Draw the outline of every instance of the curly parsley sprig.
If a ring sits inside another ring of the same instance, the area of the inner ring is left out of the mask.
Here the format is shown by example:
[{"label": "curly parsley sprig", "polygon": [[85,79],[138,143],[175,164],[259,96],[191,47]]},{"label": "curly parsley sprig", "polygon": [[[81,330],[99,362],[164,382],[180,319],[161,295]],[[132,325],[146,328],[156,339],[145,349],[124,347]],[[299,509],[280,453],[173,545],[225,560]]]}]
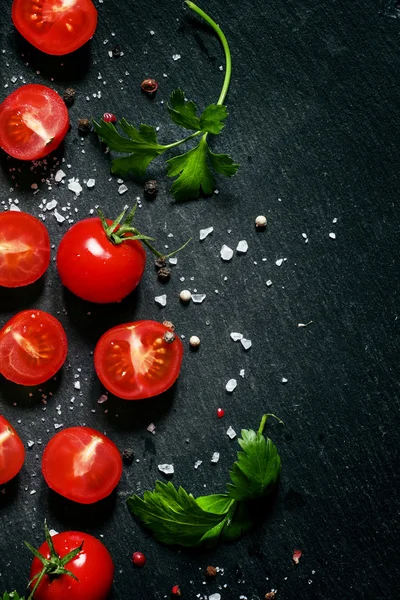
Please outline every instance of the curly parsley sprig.
[{"label": "curly parsley sprig", "polygon": [[181,487],[176,489],[172,483],[156,482],[154,491],[145,491],[143,499],[134,494],[127,501],[130,512],[141,520],[143,524],[153,532],[156,540],[162,543],[192,547],[204,544],[209,545],[217,543],[219,539],[232,541],[239,538],[253,526],[248,502],[269,494],[277,482],[281,471],[281,461],[276,447],[271,440],[262,434],[268,417],[273,417],[282,423],[280,419],[272,414],[264,414],[258,432],[251,430],[242,430],[239,442],[241,449],[229,474],[231,481],[227,486],[227,492],[223,494],[216,494],[195,498]]},{"label": "curly parsley sprig", "polygon": [[186,0],[186,4],[207,22],[216,33],[224,49],[226,65],[224,82],[217,104],[210,104],[199,116],[194,101],[186,101],[184,92],[180,89],[174,90],[170,95],[168,109],[170,117],[175,124],[193,132],[187,137],[166,145],[159,144],[154,127],[142,124],[137,129],[125,119],[119,120],[120,133],[115,125],[104,120],[94,121],[94,129],[103,141],[110,149],[128,155],[112,159],[111,172],[117,175],[125,176],[131,173],[137,176],[144,176],[150,163],[165,152],[200,136],[200,140],[196,146],[184,153],[168,160],[167,176],[176,178],[170,190],[177,201],[197,198],[202,191],[206,194],[211,194],[215,187],[215,173],[227,176],[233,176],[239,167],[229,155],[212,153],[207,142],[208,134],[219,135],[224,127],[224,121],[228,115],[224,102],[229,88],[231,77],[231,56],[228,42],[218,24],[193,2]]}]

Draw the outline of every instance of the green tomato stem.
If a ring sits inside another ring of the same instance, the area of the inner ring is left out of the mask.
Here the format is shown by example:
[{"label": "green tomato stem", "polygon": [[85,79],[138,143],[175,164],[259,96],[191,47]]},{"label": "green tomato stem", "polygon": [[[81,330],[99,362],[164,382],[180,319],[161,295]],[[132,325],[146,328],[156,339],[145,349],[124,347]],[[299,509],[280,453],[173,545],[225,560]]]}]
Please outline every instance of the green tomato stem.
[{"label": "green tomato stem", "polygon": [[264,414],[261,421],[258,431],[259,434],[263,434],[264,430],[268,417],[272,417],[276,419],[280,424],[284,424],[284,423],[280,418],[275,415],[271,413],[267,413],[269,414]]}]

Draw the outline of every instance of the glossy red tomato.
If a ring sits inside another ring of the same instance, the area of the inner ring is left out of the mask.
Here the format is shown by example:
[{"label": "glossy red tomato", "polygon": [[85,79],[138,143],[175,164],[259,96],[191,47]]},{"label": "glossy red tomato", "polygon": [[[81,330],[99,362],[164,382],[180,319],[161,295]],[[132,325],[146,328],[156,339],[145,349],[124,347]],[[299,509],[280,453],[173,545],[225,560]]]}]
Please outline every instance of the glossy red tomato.
[{"label": "glossy red tomato", "polygon": [[20,438],[12,426],[4,417],[0,415],[0,485],[1,485],[9,481],[16,476],[22,467],[24,462],[25,454],[24,446]]},{"label": "glossy red tomato", "polygon": [[[120,301],[136,288],[143,274],[146,260],[146,253],[141,243],[137,240],[127,240],[119,244],[114,244],[107,236],[100,218],[90,218],[78,222],[71,227],[62,238],[57,253],[57,267],[62,283],[72,292],[85,300],[98,303],[108,303]],[[112,221],[106,221],[111,226]]]},{"label": "glossy red tomato", "polygon": [[[109,552],[99,540],[89,534],[73,531],[67,531],[53,536],[52,540],[56,554],[62,559],[67,554],[77,548],[83,543],[82,550],[71,560],[65,564],[65,568],[72,572],[76,579],[65,573],[57,576],[45,575],[38,587],[34,596],[35,600],[107,600],[112,587],[114,572],[114,565]],[[30,573],[31,580],[42,571],[43,564],[36,556],[32,562]],[[51,553],[47,541],[39,547],[39,552],[45,559],[50,559]],[[36,580],[29,586],[33,590]]]},{"label": "glossy red tomato", "polygon": [[172,342],[165,341],[164,336],[172,333],[165,325],[154,321],[140,321],[116,326],[109,330],[101,337],[96,346],[94,356],[95,369],[100,380],[111,393],[121,398],[129,400],[139,400],[157,395],[167,390],[175,381],[179,375],[183,354],[183,344],[177,335]]},{"label": "glossy red tomato", "polygon": [[12,18],[15,26],[21,35],[34,46],[43,52],[53,55],[63,55],[73,52],[87,42],[94,34],[97,24],[97,12],[91,0],[14,0],[12,7]]},{"label": "glossy red tomato", "polygon": [[68,346],[65,332],[59,321],[51,315],[43,311],[37,310],[25,310],[12,317],[0,331],[0,372],[5,378],[18,384],[27,385],[37,385],[46,381],[58,372],[65,360]]},{"label": "glossy red tomato", "polygon": [[42,158],[56,149],[64,138],[69,128],[69,118],[68,111],[64,102],[57,92],[46,86],[38,84],[27,84],[15,90],[0,104],[0,147],[13,157],[22,160],[34,160]]},{"label": "glossy red tomato", "polygon": [[49,487],[61,495],[71,500],[84,504],[90,504],[98,501],[109,495],[117,485],[121,477],[122,471],[122,460],[121,455],[117,447],[108,437],[93,429],[80,426],[65,429],[56,434],[48,443],[43,454],[42,466],[43,475]]},{"label": "glossy red tomato", "polygon": [[0,213],[0,286],[9,287],[18,287],[27,285],[32,283],[41,277],[49,266],[50,258],[50,241],[48,232],[43,223],[33,216],[23,212],[13,211]]}]

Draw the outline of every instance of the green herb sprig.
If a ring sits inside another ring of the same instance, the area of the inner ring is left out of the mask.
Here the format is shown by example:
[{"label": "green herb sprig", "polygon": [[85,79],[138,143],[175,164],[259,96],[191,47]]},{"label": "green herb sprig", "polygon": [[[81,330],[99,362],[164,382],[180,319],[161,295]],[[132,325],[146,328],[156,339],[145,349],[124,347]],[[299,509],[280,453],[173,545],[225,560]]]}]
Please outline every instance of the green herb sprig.
[{"label": "green herb sprig", "polygon": [[227,492],[223,494],[216,494],[195,498],[181,487],[176,489],[172,483],[156,482],[154,491],[145,491],[143,499],[133,494],[127,501],[130,512],[141,520],[143,524],[153,532],[156,540],[162,543],[192,547],[202,545],[212,545],[221,540],[232,541],[239,538],[251,528],[253,524],[248,503],[253,500],[269,494],[277,482],[281,471],[281,461],[276,447],[269,438],[264,437],[263,431],[268,417],[272,416],[282,423],[274,414],[264,414],[258,431],[242,429],[241,437],[238,441],[241,448],[237,455],[237,459],[229,473],[231,482],[227,486]]},{"label": "green herb sprig", "polygon": [[95,131],[110,149],[128,155],[112,159],[111,172],[120,176],[135,175],[140,177],[145,175],[148,166],[153,160],[167,151],[200,136],[200,140],[196,146],[186,152],[167,161],[168,166],[167,175],[176,178],[170,190],[176,200],[196,199],[202,191],[206,194],[211,194],[216,186],[214,172],[226,176],[234,176],[239,166],[228,154],[213,154],[207,142],[208,134],[219,135],[224,127],[224,121],[228,115],[224,102],[228,91],[231,77],[231,56],[227,39],[217,23],[193,2],[186,0],[186,4],[207,22],[216,33],[224,49],[226,65],[224,82],[217,104],[210,104],[199,116],[194,101],[186,101],[184,92],[180,89],[173,91],[169,97],[168,110],[170,117],[175,124],[194,132],[186,137],[170,144],[163,145],[158,143],[156,131],[152,126],[141,124],[138,129],[123,118],[118,122],[121,133],[114,124],[102,120],[93,122]]}]

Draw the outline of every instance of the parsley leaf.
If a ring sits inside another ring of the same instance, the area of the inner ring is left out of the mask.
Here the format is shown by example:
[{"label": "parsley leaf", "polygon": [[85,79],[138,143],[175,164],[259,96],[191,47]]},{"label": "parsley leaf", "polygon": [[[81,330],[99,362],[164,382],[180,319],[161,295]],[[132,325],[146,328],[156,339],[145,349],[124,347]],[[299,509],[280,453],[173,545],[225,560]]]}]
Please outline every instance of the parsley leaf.
[{"label": "parsley leaf", "polygon": [[125,135],[121,135],[115,126],[111,123],[101,120],[98,122],[94,122],[94,128],[96,132],[107,146],[112,150],[119,152],[129,153],[128,157],[117,158],[112,161],[111,171],[115,174],[124,176],[132,172],[136,176],[144,176],[147,168],[150,162],[165,151],[165,147],[158,144],[156,132],[154,128],[150,126],[141,124],[139,130],[124,119],[120,119],[119,125]]},{"label": "parsley leaf", "polygon": [[227,486],[229,496],[237,500],[251,500],[260,497],[268,492],[271,487],[275,484],[279,476],[281,468],[281,461],[276,447],[268,437],[266,440],[262,433],[251,430],[241,430],[241,437],[238,441],[243,451],[238,453],[238,460],[234,464],[230,472],[230,476],[232,483]]},{"label": "parsley leaf", "polygon": [[263,431],[267,418],[275,415],[264,415],[258,432],[250,430],[241,430],[242,437],[239,441],[242,451],[238,453],[238,460],[234,464],[230,473],[232,483],[228,485],[228,493],[203,496],[196,499],[182,488],[176,489],[170,481],[166,484],[157,480],[154,492],[146,491],[142,499],[135,494],[127,500],[128,507],[132,514],[140,518],[143,524],[153,532],[157,540],[162,543],[186,546],[211,545],[220,539],[232,541],[240,537],[252,528],[253,523],[248,506],[248,502],[265,494],[278,479],[281,466],[280,459],[276,448],[269,438],[264,438]]},{"label": "parsley leaf", "polygon": [[197,131],[201,131],[200,119],[196,115],[196,106],[194,102],[190,101],[185,101],[185,97],[184,93],[180,88],[172,92],[169,99],[168,111],[173,122],[178,125],[187,129]]},{"label": "parsley leaf", "polygon": [[16,591],[10,593],[6,592],[2,595],[4,596],[0,596],[0,600],[25,600],[24,597],[20,597]]},{"label": "parsley leaf", "polygon": [[211,152],[206,141],[206,136],[203,136],[197,146],[184,154],[175,157],[167,161],[168,167],[167,175],[171,177],[178,176],[170,189],[177,201],[197,198],[202,190],[206,194],[212,194],[215,184],[215,179],[210,167],[210,163],[215,171],[230,176],[236,173],[238,167],[228,155],[219,154],[215,154]]},{"label": "parsley leaf", "polygon": [[200,121],[201,131],[206,132],[213,134],[220,134],[224,127],[224,123],[222,122],[228,115],[227,109],[225,105],[210,104],[204,111],[200,117]]}]

